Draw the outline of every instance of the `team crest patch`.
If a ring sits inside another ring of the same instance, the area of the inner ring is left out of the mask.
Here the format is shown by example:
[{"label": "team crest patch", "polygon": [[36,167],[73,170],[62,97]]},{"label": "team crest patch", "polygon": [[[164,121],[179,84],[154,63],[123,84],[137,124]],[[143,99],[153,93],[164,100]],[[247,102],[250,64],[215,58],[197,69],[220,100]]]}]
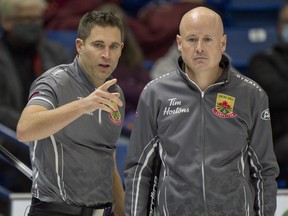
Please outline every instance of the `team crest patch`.
[{"label": "team crest patch", "polygon": [[109,114],[109,119],[116,125],[120,125],[122,121],[121,119],[121,115],[119,111],[115,111]]},{"label": "team crest patch", "polygon": [[213,113],[218,116],[222,118],[233,118],[238,115],[233,111],[233,110],[235,99],[234,97],[227,95],[219,93],[217,95],[216,103],[216,107],[212,109]]},{"label": "team crest patch", "polygon": [[269,109],[264,110],[261,114],[261,119],[266,120],[270,120],[270,113]]}]

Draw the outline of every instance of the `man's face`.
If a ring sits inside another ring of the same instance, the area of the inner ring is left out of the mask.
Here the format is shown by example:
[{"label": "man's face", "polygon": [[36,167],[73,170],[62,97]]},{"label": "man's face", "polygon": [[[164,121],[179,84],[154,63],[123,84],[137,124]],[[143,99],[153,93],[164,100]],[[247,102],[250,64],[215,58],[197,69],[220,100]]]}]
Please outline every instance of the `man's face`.
[{"label": "man's face", "polygon": [[111,26],[104,27],[98,26],[94,26],[91,31],[89,37],[84,41],[78,38],[76,42],[77,51],[79,55],[79,61],[81,65],[90,78],[100,86],[112,73],[116,67],[121,54],[121,51],[123,47],[123,43],[121,39],[121,34],[120,30],[116,27],[109,27]]},{"label": "man's face", "polygon": [[206,19],[191,18],[190,20],[185,23],[182,29],[181,36],[177,35],[178,48],[186,65],[187,72],[192,71],[200,71],[212,69],[218,67],[223,53],[226,47],[226,36],[221,32],[220,28],[218,28],[216,23]]},{"label": "man's face", "polygon": [[34,6],[31,6],[27,7],[22,7],[18,8],[18,9],[14,16],[9,17],[4,19],[2,25],[4,30],[8,32],[10,32],[16,25],[23,24],[33,24],[42,25],[43,21],[43,9]]}]

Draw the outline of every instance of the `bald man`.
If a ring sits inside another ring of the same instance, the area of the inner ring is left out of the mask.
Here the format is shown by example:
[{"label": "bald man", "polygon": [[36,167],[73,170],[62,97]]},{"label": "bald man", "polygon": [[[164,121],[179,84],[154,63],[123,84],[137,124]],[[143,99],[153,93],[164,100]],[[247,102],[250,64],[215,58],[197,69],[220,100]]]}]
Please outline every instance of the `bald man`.
[{"label": "bald man", "polygon": [[[225,52],[227,38],[224,32],[221,17],[213,11],[204,7],[198,7],[186,13],[182,18],[176,39],[180,53],[176,69],[152,81],[144,88],[139,101],[135,122],[129,143],[125,169],[125,215],[143,216],[150,212],[149,200],[156,201],[155,210],[158,216],[166,215],[175,216],[233,216],[253,216],[258,215],[273,216],[276,208],[276,202],[277,184],[275,179],[278,175],[279,170],[274,153],[267,95],[259,85],[233,69]],[[150,192],[152,174],[154,170],[153,162],[157,151],[160,156],[161,169],[158,178],[158,190]]]}]

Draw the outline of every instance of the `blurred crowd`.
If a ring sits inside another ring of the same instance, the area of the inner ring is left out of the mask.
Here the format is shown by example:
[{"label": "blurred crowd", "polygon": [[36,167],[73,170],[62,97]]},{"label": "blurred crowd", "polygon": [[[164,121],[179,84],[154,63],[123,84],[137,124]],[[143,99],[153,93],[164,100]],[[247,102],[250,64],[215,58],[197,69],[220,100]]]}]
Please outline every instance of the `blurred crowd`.
[{"label": "blurred crowd", "polygon": [[[117,79],[119,84],[123,90],[126,98],[126,111],[125,124],[123,130],[123,136],[129,137],[133,124],[133,119],[141,91],[149,81],[174,69],[179,52],[175,40],[181,16],[194,7],[202,5],[210,6],[217,10],[217,4],[222,1],[207,2],[202,0],[92,0],[0,0],[1,31],[0,50],[0,123],[15,130],[21,112],[27,102],[29,88],[32,81],[46,70],[59,64],[70,63],[75,53],[68,53],[62,45],[45,37],[45,31],[51,30],[68,31],[76,31],[80,18],[83,14],[92,9],[108,9],[113,11],[123,20],[125,29],[125,44],[118,66],[113,74]],[[288,23],[288,5],[279,12],[278,26],[276,26],[279,37],[279,43],[272,47],[256,55],[251,60],[247,76],[251,77],[263,87],[270,99],[271,115],[275,149],[281,168],[281,173],[279,179],[279,187],[288,187],[288,163],[286,155],[288,151],[288,88]],[[7,163],[0,161],[0,167],[1,173],[0,184],[10,190],[17,192],[30,192],[31,183],[29,179]],[[29,165],[29,153],[27,148],[22,148],[0,137],[0,143],[24,162]]]}]

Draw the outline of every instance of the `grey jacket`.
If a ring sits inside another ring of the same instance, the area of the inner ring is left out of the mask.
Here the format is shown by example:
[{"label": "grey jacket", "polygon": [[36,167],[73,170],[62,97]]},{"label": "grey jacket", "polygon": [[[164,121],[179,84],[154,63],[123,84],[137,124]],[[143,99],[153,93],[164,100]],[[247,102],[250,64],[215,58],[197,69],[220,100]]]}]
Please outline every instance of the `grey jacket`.
[{"label": "grey jacket", "polygon": [[[116,143],[120,135],[123,124],[125,105],[123,90],[117,85],[113,85],[107,90],[110,92],[119,92],[121,101],[123,101],[124,105],[111,114],[102,110],[98,109],[92,112],[86,113],[56,133],[46,138],[34,142],[30,144],[30,151],[33,174],[32,195],[42,201],[51,202],[65,202],[70,204],[103,208],[112,205],[112,185],[114,165],[114,160],[113,155],[116,148]],[[76,57],[73,63],[56,66],[43,74],[32,84],[30,94],[29,104],[39,105],[51,109],[59,107],[76,100],[80,100],[95,91],[95,87],[81,67]]]},{"label": "grey jacket", "polygon": [[154,149],[158,142],[161,161],[161,168],[158,185],[157,198],[157,216],[167,215],[174,216],[207,216],[258,215],[273,216],[276,208],[277,184],[275,180],[279,172],[273,148],[271,127],[267,95],[257,83],[239,73],[230,66],[229,60],[224,54],[220,64],[225,68],[223,74],[216,83],[208,87],[205,91],[201,91],[197,86],[181,69],[183,62],[179,57],[177,70],[162,76],[150,82],[143,91],[138,105],[135,123],[128,149],[125,171],[125,207],[126,215],[141,216],[146,215],[152,167],[152,160],[155,154]]}]

